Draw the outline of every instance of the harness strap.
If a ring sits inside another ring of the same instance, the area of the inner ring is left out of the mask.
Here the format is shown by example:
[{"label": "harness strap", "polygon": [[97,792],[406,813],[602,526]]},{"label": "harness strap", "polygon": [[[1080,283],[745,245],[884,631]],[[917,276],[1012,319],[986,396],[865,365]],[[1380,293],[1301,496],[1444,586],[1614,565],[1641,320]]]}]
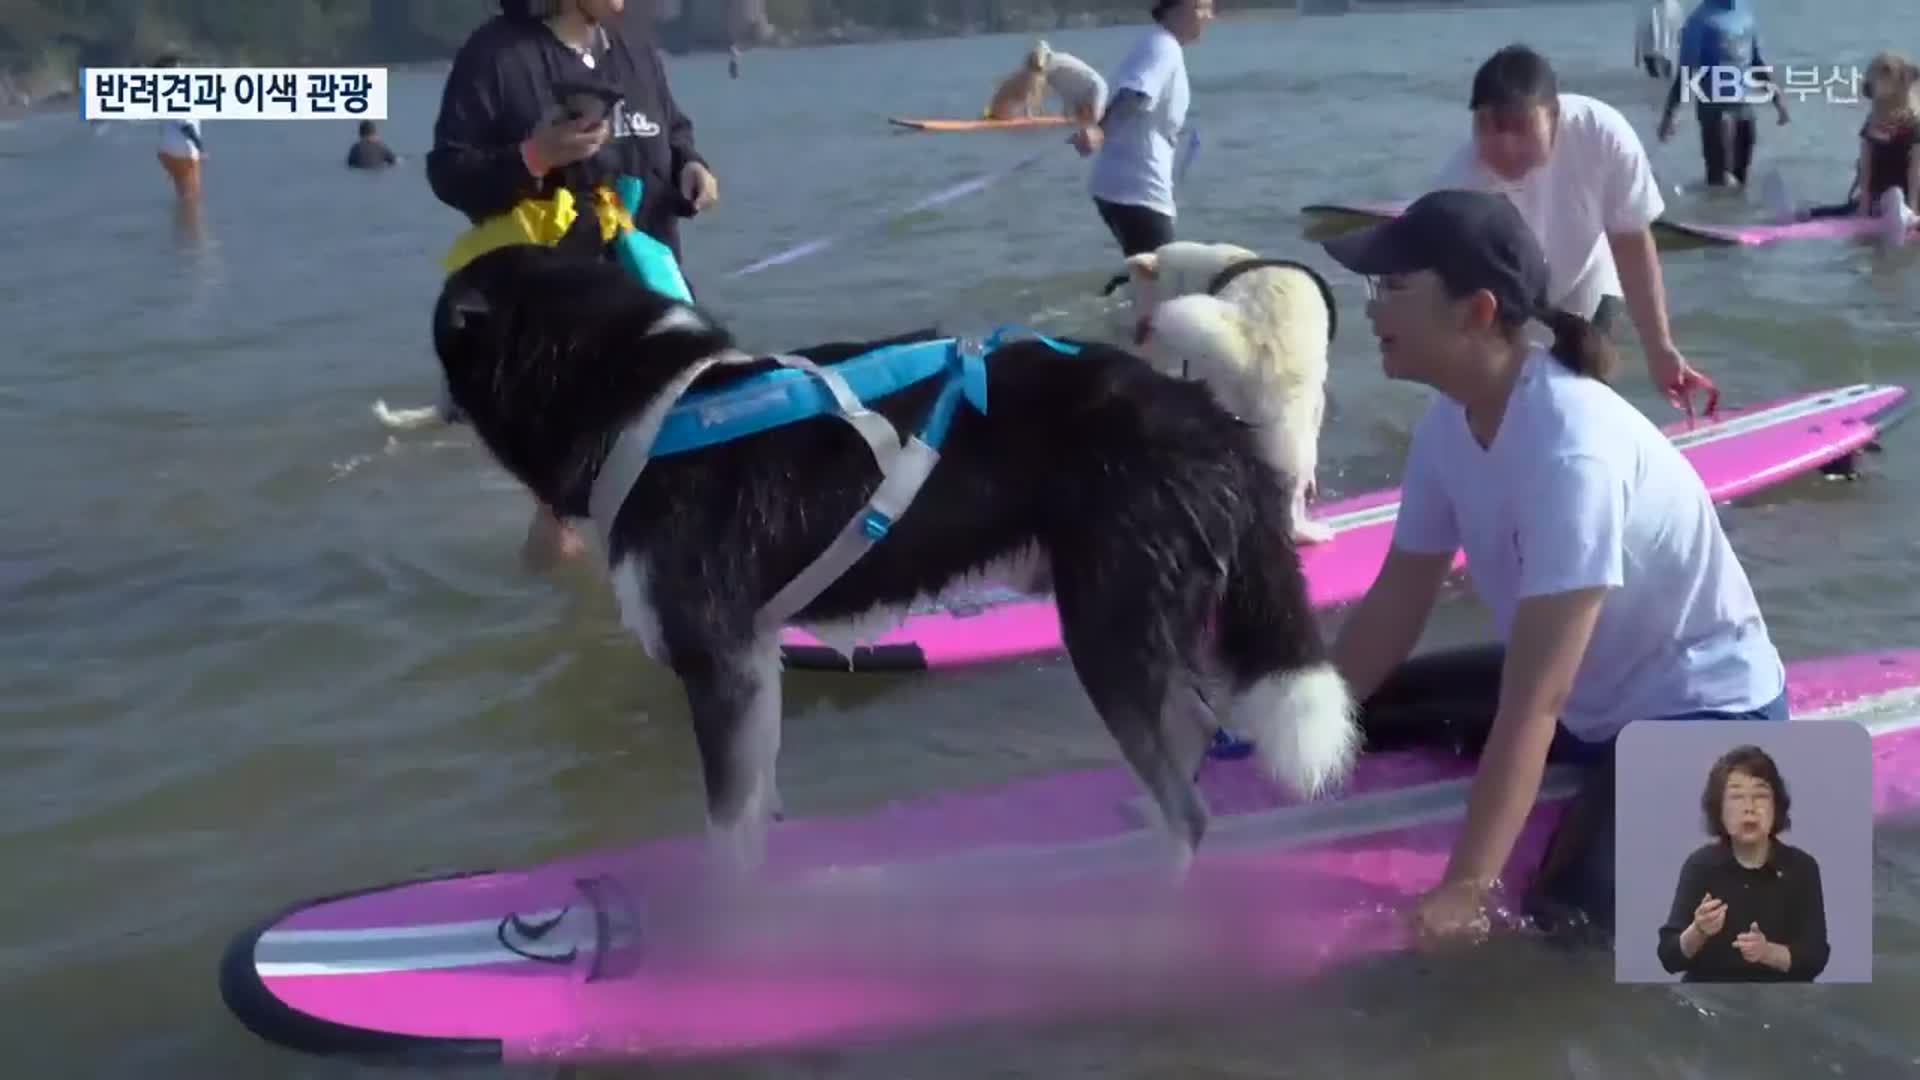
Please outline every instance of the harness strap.
[{"label": "harness strap", "polygon": [[762,607],[756,620],[763,631],[777,631],[855,565],[889,531],[891,524],[906,512],[939,459],[939,452],[916,435],[906,441],[863,511],[853,516],[824,551]]},{"label": "harness strap", "polygon": [[[698,378],[715,365],[755,364],[761,360],[736,349],[706,357],[684,370],[657,393],[637,420],[619,435],[596,476],[589,495],[589,512],[599,529],[603,545],[610,550],[613,521],[622,505],[651,460],[653,449],[668,414]],[[865,407],[841,374],[798,356],[781,355],[769,358],[782,365],[807,372],[826,387],[838,407],[835,415],[847,422],[864,438],[884,476],[891,476],[903,448],[898,433],[885,417]]]},{"label": "harness strap", "polygon": [[[908,510],[939,459],[941,447],[962,399],[971,400],[984,414],[986,402],[985,357],[1005,340],[1010,328],[1000,328],[983,341],[961,340],[952,344],[941,388],[919,433],[903,442],[887,418],[867,408],[840,373],[798,356],[774,356],[771,360],[817,378],[835,400],[836,414],[864,437],[882,473],[881,482],[863,509],[850,520],[827,548],[781,589],[757,612],[756,623],[763,631],[775,631],[810,604],[866,554]],[[610,551],[613,519],[648,463],[666,416],[699,376],[715,365],[756,363],[760,359],[735,350],[704,358],[684,371],[658,393],[634,424],[620,434],[596,477],[589,498],[589,509]],[[1068,356],[1079,352],[1078,347],[1040,335],[1033,336]]]},{"label": "harness strap", "polygon": [[684,370],[665,386],[649,403],[638,419],[618,436],[596,476],[589,494],[589,514],[599,529],[604,547],[610,552],[613,523],[618,512],[649,462],[654,444],[669,411],[701,375],[716,365],[735,365],[755,362],[754,358],[736,349],[704,358]]},{"label": "harness strap", "polygon": [[863,436],[883,473],[887,472],[901,449],[901,441],[893,425],[882,416],[867,408],[841,374],[829,368],[825,368],[803,357],[782,355],[773,358],[783,365],[804,371],[816,378],[828,389],[838,408],[838,415]]},{"label": "harness strap", "polygon": [[882,481],[861,512],[853,516],[826,549],[761,608],[757,622],[763,631],[776,631],[841,577],[890,531],[892,524],[906,513],[939,459],[939,451],[958,405],[967,392],[969,379],[988,350],[964,341],[955,344],[943,385],[918,435],[911,437],[883,469]]},{"label": "harness strap", "polygon": [[[986,410],[986,357],[1016,332],[1015,328],[1001,327],[982,341],[961,338],[953,344],[944,383],[918,434],[907,441],[889,465],[883,462],[883,480],[864,508],[849,521],[827,548],[761,608],[757,622],[763,631],[776,631],[841,577],[890,531],[891,525],[907,512],[940,457],[940,450],[961,400],[970,400],[984,414]],[[1035,337],[1063,355],[1077,354],[1079,348],[1036,333]]]}]

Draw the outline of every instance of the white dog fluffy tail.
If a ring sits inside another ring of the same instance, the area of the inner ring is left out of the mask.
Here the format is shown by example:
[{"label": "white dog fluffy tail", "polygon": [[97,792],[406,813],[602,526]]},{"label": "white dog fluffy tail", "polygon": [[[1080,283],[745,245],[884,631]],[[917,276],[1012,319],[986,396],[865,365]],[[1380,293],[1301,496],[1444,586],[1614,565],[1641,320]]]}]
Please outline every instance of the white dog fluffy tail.
[{"label": "white dog fluffy tail", "polygon": [[1347,778],[1363,743],[1355,706],[1345,681],[1331,664],[1322,662],[1300,670],[1279,673],[1260,679],[1232,702],[1227,723],[1234,730],[1251,739],[1265,774],[1300,798],[1311,799]]}]

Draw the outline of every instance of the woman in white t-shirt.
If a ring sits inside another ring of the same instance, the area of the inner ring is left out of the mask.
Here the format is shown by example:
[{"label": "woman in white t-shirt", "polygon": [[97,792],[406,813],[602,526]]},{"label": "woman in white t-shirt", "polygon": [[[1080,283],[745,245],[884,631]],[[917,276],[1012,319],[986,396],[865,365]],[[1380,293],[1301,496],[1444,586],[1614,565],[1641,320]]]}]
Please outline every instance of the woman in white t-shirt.
[{"label": "woman in white t-shirt", "polygon": [[[1486,933],[1485,895],[1506,869],[1551,757],[1587,764],[1589,777],[1562,820],[1525,900],[1527,914],[1550,929],[1612,931],[1613,749],[1620,730],[1632,720],[1786,719],[1785,673],[1749,584],[1699,475],[1651,421],[1604,382],[1612,347],[1584,318],[1547,305],[1549,269],[1530,228],[1507,198],[1478,192],[1445,189],[1420,198],[1395,220],[1326,242],[1327,252],[1373,287],[1368,310],[1388,378],[1420,382],[1440,392],[1412,435],[1392,547],[1380,573],[1341,630],[1333,655],[1356,700],[1365,702],[1365,729],[1374,749],[1412,742],[1482,748],[1465,822],[1441,883],[1419,901],[1413,919],[1425,940]],[[1500,645],[1408,661],[1457,552],[1464,549],[1473,588],[1492,612]],[[1554,328],[1552,348],[1530,344],[1523,329],[1535,317]]]},{"label": "woman in white t-shirt", "polygon": [[1150,252],[1174,240],[1174,164],[1191,97],[1183,47],[1197,40],[1213,17],[1213,0],[1156,0],[1151,13],[1156,24],[1142,35],[1114,73],[1112,97],[1098,121],[1081,127],[1070,140],[1083,156],[1095,156],[1088,189],[1101,217],[1127,257]]},{"label": "woman in white t-shirt", "polygon": [[1678,0],[1642,0],[1635,36],[1635,58],[1650,77],[1664,81],[1672,78],[1680,30],[1686,16]]}]

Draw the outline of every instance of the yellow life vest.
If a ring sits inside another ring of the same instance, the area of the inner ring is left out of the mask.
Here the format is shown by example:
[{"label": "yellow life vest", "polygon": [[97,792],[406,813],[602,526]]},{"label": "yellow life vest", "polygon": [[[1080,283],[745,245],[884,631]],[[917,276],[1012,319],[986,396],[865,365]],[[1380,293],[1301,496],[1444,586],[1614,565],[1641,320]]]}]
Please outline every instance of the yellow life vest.
[{"label": "yellow life vest", "polygon": [[[574,194],[562,187],[547,199],[523,199],[511,209],[475,225],[458,237],[441,263],[450,276],[481,255],[502,247],[521,244],[555,245],[571,228],[579,214]],[[611,186],[601,183],[593,189],[593,211],[598,221],[602,243],[610,243],[624,232],[638,230]]]}]

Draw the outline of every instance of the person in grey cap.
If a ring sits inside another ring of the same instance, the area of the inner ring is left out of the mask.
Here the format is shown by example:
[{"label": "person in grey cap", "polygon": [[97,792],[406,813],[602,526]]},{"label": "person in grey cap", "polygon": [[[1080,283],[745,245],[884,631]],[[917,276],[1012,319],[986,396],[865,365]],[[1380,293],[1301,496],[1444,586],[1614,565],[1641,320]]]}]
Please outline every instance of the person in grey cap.
[{"label": "person in grey cap", "polygon": [[[1370,746],[1389,746],[1397,706],[1462,702],[1460,727],[1411,722],[1410,740],[1459,745],[1484,742],[1463,828],[1442,879],[1413,909],[1414,926],[1423,942],[1480,937],[1490,929],[1484,906],[1495,880],[1504,876],[1550,757],[1585,764],[1587,779],[1557,829],[1523,904],[1528,914],[1551,930],[1612,932],[1613,752],[1621,728],[1639,719],[1787,719],[1785,673],[1750,585],[1698,474],[1650,420],[1603,381],[1612,360],[1609,342],[1581,316],[1547,307],[1549,269],[1530,228],[1507,198],[1480,192],[1444,189],[1419,198],[1399,218],[1324,243],[1332,258],[1369,281],[1368,313],[1388,378],[1421,383],[1440,392],[1412,433],[1392,545],[1382,570],[1339,633],[1333,656],[1355,699],[1365,702]],[[1409,659],[1457,551],[1463,548],[1472,585],[1494,616],[1499,644]],[[1530,317],[1548,322],[1556,338],[1549,348],[1532,344],[1523,331]]]}]

